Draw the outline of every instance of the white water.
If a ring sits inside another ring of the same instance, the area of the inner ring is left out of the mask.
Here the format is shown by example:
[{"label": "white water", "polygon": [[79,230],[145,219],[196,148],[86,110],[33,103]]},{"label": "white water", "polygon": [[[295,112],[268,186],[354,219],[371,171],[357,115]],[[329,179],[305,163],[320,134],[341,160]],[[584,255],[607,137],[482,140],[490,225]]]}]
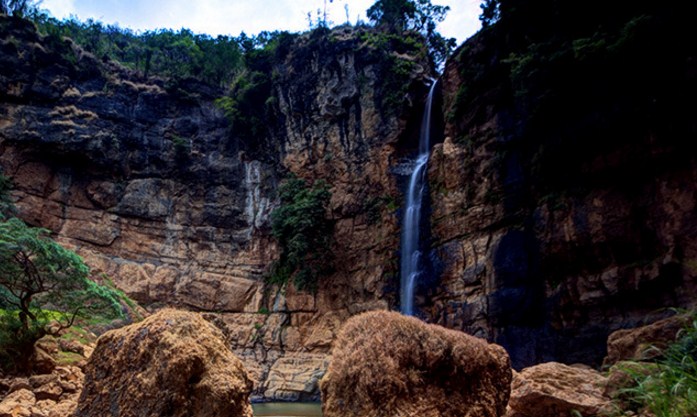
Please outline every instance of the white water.
[{"label": "white water", "polygon": [[429,92],[422,120],[419,142],[419,153],[413,170],[410,176],[402,228],[401,244],[400,287],[400,298],[401,312],[406,315],[413,315],[414,289],[421,272],[420,265],[420,259],[422,255],[419,249],[421,211],[427,177],[426,173],[430,150],[431,115],[433,97],[436,85],[435,79]]},{"label": "white water", "polygon": [[251,236],[252,231],[261,227],[267,219],[270,202],[267,197],[262,196],[261,189],[263,182],[261,171],[261,163],[257,161],[244,162],[245,174],[245,178],[244,183],[247,190],[245,202],[245,207],[244,211],[247,218],[247,222],[250,226],[248,234]]}]

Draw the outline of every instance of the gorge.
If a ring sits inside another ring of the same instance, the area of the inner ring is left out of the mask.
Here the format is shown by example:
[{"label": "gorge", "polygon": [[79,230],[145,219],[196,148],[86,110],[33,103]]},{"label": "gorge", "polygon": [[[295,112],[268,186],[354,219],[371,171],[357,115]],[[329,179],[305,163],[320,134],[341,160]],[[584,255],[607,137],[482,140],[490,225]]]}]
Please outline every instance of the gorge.
[{"label": "gorge", "polygon": [[[683,5],[660,6],[628,1],[600,16],[588,15],[585,6],[572,2],[556,9],[503,8],[500,20],[471,38],[453,52],[438,83],[432,83],[433,65],[414,40],[380,36],[372,28],[344,26],[282,37],[250,59],[246,90],[232,91],[191,78],[150,76],[94,54],[69,39],[42,34],[27,20],[0,15],[0,122],[0,166],[13,183],[18,215],[30,224],[50,229],[58,241],[81,255],[97,277],[104,275],[149,311],[169,306],[198,311],[219,327],[256,382],[254,400],[318,400],[318,382],[327,368],[330,349],[342,324],[352,316],[371,310],[398,310],[499,344],[506,348],[516,369],[549,360],[600,366],[608,333],[666,316],[668,307],[695,308],[697,251],[695,120],[696,52],[674,39],[695,39]],[[326,215],[333,225],[331,271],[319,278],[315,292],[269,283],[265,278],[281,251],[271,233],[270,214],[279,203],[278,186],[293,175],[313,185],[323,179],[332,191]],[[429,210],[412,210],[413,224],[426,223],[430,234],[420,249],[406,234],[418,241],[418,227],[406,227],[410,203],[403,189],[427,193]],[[248,93],[256,98],[238,107],[248,126],[228,116],[220,98],[240,99]],[[418,285],[408,285],[419,261],[403,255],[416,253],[433,264]],[[422,150],[419,130],[445,132]],[[401,163],[418,153],[416,168],[406,174]],[[428,188],[415,182],[428,179]]]}]

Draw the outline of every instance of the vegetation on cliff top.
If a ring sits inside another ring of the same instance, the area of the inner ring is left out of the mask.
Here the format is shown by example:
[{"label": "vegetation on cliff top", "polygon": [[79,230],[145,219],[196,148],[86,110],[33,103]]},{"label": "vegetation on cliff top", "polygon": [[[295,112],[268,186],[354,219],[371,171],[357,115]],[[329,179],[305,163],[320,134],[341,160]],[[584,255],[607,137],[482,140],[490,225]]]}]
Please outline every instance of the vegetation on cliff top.
[{"label": "vegetation on cliff top", "polygon": [[[250,37],[242,31],[238,37],[195,34],[190,30],[159,29],[140,33],[114,25],[107,25],[91,19],[83,22],[73,18],[62,20],[51,17],[40,9],[40,3],[32,0],[4,0],[0,6],[0,14],[10,14],[30,19],[36,24],[42,34],[58,39],[68,37],[85,50],[100,59],[116,61],[127,67],[138,71],[145,77],[153,75],[176,78],[194,78],[211,84],[227,87],[233,84],[237,76],[247,71],[258,72],[255,63],[258,59],[257,53],[281,38],[281,42],[290,35],[281,31],[265,31]],[[410,37],[423,37],[433,63],[440,68],[455,45],[455,40],[445,38],[436,31],[436,25],[443,20],[449,8],[431,4],[431,0],[379,0],[367,11],[376,31]],[[315,29],[327,33],[327,22],[320,20]]]}]

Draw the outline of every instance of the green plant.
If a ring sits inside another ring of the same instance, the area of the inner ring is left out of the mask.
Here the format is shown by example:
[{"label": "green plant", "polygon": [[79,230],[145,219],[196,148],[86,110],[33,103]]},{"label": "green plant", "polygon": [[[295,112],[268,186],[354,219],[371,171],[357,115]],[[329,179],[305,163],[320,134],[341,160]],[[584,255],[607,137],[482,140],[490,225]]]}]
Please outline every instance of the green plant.
[{"label": "green plant", "polygon": [[15,214],[16,209],[10,195],[11,186],[11,182],[0,170],[0,220],[4,219],[11,216]]},{"label": "green plant", "polygon": [[34,342],[48,334],[55,335],[74,324],[76,317],[98,315],[111,318],[120,318],[122,314],[120,294],[110,288],[100,285],[89,279],[89,269],[77,254],[59,245],[49,238],[47,230],[28,226],[16,217],[0,222],[0,317],[0,364],[5,370],[20,371],[27,369]]},{"label": "green plant", "polygon": [[281,249],[280,259],[272,265],[268,279],[270,283],[283,285],[292,280],[298,290],[316,290],[318,277],[331,271],[331,255],[330,251],[333,223],[326,215],[331,194],[326,183],[319,181],[310,186],[302,179],[291,177],[284,182],[279,189],[280,205],[271,213],[272,227],[272,234],[278,242]]},{"label": "green plant", "polygon": [[35,342],[47,334],[55,335],[72,325],[78,317],[104,317],[110,319],[123,317],[121,302],[126,296],[113,288],[101,285],[89,279],[89,269],[76,253],[61,246],[50,238],[48,230],[28,226],[15,217],[8,217],[17,210],[9,197],[10,181],[0,173],[0,366],[7,371],[22,371],[27,370]]},{"label": "green plant", "polygon": [[633,362],[623,366],[622,371],[633,381],[630,386],[619,391],[618,397],[615,401],[618,409],[634,411],[638,413],[649,411],[654,417],[689,417],[697,415],[697,317],[693,317],[692,324],[680,333],[677,341],[664,350],[658,360],[654,363],[639,363]]}]

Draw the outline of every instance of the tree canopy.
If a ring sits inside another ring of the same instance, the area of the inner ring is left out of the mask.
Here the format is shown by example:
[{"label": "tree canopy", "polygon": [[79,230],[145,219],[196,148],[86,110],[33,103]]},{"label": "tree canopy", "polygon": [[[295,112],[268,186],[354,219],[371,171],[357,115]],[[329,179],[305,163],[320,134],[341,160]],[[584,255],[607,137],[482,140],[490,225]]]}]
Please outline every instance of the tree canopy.
[{"label": "tree canopy", "polygon": [[396,33],[400,34],[405,31],[411,31],[418,32],[426,38],[430,54],[436,66],[440,67],[445,61],[456,45],[455,38],[444,38],[436,29],[437,24],[443,21],[450,10],[449,6],[433,5],[430,0],[377,0],[367,11],[368,18],[379,28],[391,33]]}]

